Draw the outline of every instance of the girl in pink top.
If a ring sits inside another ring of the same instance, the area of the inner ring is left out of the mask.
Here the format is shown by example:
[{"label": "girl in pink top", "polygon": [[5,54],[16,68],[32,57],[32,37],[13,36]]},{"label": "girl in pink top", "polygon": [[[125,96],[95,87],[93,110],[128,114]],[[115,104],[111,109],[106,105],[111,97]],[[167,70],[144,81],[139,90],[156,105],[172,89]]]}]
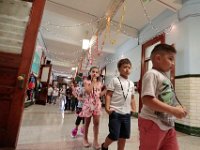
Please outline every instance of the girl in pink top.
[{"label": "girl in pink top", "polygon": [[83,143],[84,147],[90,147],[91,145],[88,140],[88,129],[91,121],[91,117],[93,117],[93,122],[94,126],[93,128],[94,136],[93,145],[94,149],[100,149],[100,146],[98,142],[99,125],[101,110],[101,106],[100,95],[101,97],[104,93],[105,95],[105,90],[101,92],[102,84],[99,80],[99,69],[96,67],[92,67],[89,72],[90,74],[86,80],[84,80],[84,86],[86,94],[85,100],[82,108],[82,112],[78,115],[85,118],[85,133],[83,139]]}]

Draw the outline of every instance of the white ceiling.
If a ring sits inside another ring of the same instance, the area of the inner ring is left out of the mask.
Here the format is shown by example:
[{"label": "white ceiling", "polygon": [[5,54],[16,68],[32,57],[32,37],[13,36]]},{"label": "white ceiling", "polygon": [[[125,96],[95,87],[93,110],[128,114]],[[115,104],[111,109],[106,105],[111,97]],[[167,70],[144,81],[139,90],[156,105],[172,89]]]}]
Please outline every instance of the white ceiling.
[{"label": "white ceiling", "polygon": [[[71,74],[75,73],[71,71],[71,67],[76,67],[81,58],[83,51],[81,48],[82,44],[82,39],[86,38],[91,39],[92,35],[96,34],[98,22],[105,18],[106,13],[110,7],[110,3],[119,1],[121,0],[47,0],[45,7],[44,13],[41,26],[40,31],[44,39],[48,52],[48,56],[52,61],[54,71]],[[92,65],[97,65],[102,58],[107,56],[115,52],[116,48],[127,40],[131,38],[137,38],[137,34],[144,26],[148,24],[147,16],[144,11],[144,8],[148,14],[149,19],[153,19],[163,12],[167,9],[174,11],[176,11],[181,8],[182,5],[180,0],[142,0],[145,8],[142,7],[140,0],[125,0],[125,11],[122,6],[117,11],[112,20],[117,25],[115,26],[111,25],[111,33],[110,35],[111,39],[114,39],[113,43],[109,42],[108,39],[109,35],[107,35],[106,41],[102,51],[94,56],[94,60]],[[122,26],[123,33],[116,33],[116,26],[118,26],[121,19],[123,12],[124,14],[124,20],[123,22],[124,26]],[[104,38],[104,31],[99,37],[99,44],[98,42],[99,49],[101,49],[102,41]],[[85,67],[88,63],[87,64],[87,59],[84,59],[82,67],[83,71],[89,69]]]}]

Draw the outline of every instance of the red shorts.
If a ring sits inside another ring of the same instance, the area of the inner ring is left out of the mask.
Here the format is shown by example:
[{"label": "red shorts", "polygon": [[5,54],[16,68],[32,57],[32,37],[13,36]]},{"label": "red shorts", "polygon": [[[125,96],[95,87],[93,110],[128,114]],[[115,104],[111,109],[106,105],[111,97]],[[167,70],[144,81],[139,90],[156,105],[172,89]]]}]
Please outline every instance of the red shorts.
[{"label": "red shorts", "polygon": [[179,149],[176,136],[176,132],[174,128],[165,131],[161,130],[157,124],[150,120],[144,119],[140,117],[139,116],[138,123],[139,129],[140,143],[139,150],[179,150]]}]

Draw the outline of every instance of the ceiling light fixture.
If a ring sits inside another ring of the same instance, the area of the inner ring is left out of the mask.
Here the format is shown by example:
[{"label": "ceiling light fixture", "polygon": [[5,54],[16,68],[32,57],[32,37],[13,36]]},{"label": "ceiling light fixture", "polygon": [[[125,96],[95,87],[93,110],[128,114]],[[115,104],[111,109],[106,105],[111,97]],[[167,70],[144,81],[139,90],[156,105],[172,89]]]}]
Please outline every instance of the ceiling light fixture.
[{"label": "ceiling light fixture", "polygon": [[82,49],[87,50],[89,48],[90,42],[88,39],[83,39],[82,45]]},{"label": "ceiling light fixture", "polygon": [[76,67],[72,67],[71,69],[72,71],[76,70]]}]

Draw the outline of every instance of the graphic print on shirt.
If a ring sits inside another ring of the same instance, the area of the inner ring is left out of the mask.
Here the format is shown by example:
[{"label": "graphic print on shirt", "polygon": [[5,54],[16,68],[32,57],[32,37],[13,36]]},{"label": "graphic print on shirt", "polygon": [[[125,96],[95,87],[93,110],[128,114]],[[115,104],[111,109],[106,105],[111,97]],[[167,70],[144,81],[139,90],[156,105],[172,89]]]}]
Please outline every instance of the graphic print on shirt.
[{"label": "graphic print on shirt", "polygon": [[[162,86],[160,94],[158,95],[158,99],[163,102],[171,106],[175,106],[176,104],[176,100],[174,92],[171,84],[170,81],[166,80],[165,79],[162,83]],[[172,116],[172,115],[165,113],[156,111],[155,113],[157,116],[165,125],[170,126],[174,126],[175,117]]]},{"label": "graphic print on shirt", "polygon": [[173,94],[174,96],[173,91],[171,85],[169,82],[170,81],[164,80],[162,84],[163,87],[161,92],[158,96],[158,99],[165,103],[169,105],[172,105],[173,103]]}]

